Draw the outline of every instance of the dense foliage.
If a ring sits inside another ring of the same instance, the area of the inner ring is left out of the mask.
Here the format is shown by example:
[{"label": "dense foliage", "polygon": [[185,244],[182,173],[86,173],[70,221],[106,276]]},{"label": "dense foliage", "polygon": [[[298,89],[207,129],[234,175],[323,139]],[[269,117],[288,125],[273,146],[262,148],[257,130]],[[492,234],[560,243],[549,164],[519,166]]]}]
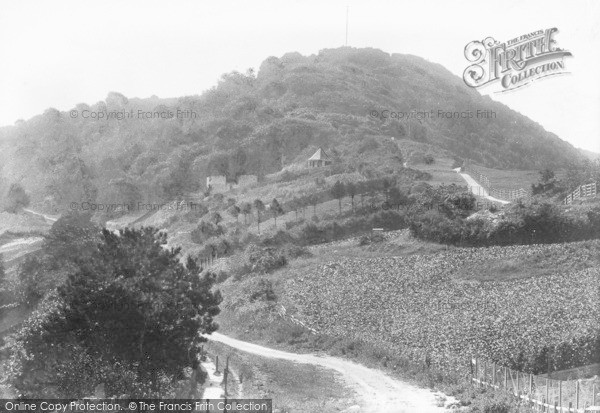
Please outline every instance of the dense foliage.
[{"label": "dense foliage", "polygon": [[527,204],[519,203],[500,213],[484,215],[475,215],[468,218],[456,217],[450,217],[446,214],[434,211],[421,215],[415,215],[410,222],[411,233],[421,239],[447,244],[476,246],[551,243],[555,243],[600,238],[600,207],[592,208],[584,214],[572,214],[567,212],[559,206],[545,202],[534,201]]},{"label": "dense foliage", "polygon": [[[143,228],[139,230],[125,229],[115,233],[105,230],[98,234],[99,242],[86,258],[77,260],[77,266],[66,274],[66,279],[43,297],[39,306],[18,332],[8,338],[4,350],[9,356],[8,370],[11,384],[25,395],[41,397],[79,397],[91,395],[96,384],[104,383],[109,394],[126,394],[136,397],[170,393],[173,383],[183,378],[183,368],[195,366],[201,342],[206,340],[198,333],[210,333],[218,329],[212,318],[219,313],[220,293],[212,290],[214,275],[206,272],[201,274],[201,268],[190,258],[185,265],[180,264],[179,249],[165,249],[166,235],[153,228]],[[52,243],[55,255],[66,252],[57,243]]]},{"label": "dense foliage", "polygon": [[[223,174],[233,183],[242,174],[266,175],[292,163],[304,163],[318,146],[329,148],[336,163],[331,169],[339,172],[358,172],[367,177],[374,171],[402,169],[403,154],[391,138],[428,145],[488,166],[522,168],[562,167],[580,161],[581,157],[575,149],[527,118],[467,87],[462,80],[440,66],[414,56],[389,54],[373,49],[340,48],[323,50],[317,55],[305,56],[295,53],[266,59],[257,72],[224,74],[217,86],[201,95],[171,99],[130,99],[112,91],[104,101],[89,105],[83,103],[76,106],[77,118],[53,108],[31,119],[0,129],[1,195],[7,195],[12,184],[19,184],[39,202],[44,201],[48,207],[66,211],[70,202],[93,201],[98,203],[135,205],[139,202],[161,202],[203,188],[206,175]],[[369,114],[373,111],[384,112],[434,111],[435,115],[417,119],[380,118]],[[496,118],[455,117],[454,112],[494,110]],[[109,119],[95,119],[83,113],[102,113]],[[14,197],[19,206],[26,201],[21,192]]]}]

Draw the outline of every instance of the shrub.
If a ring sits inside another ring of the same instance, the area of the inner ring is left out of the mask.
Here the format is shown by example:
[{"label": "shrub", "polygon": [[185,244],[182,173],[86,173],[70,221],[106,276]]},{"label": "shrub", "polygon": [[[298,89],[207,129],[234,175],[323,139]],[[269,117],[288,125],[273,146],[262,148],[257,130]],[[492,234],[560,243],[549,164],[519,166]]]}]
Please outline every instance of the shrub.
[{"label": "shrub", "polygon": [[30,202],[29,196],[24,189],[20,184],[12,184],[9,189],[4,206],[4,209],[8,212],[15,213],[19,210],[28,206]]},{"label": "shrub", "polygon": [[263,278],[259,280],[258,284],[255,290],[251,293],[250,297],[250,301],[253,302],[258,300],[267,301],[276,301],[277,297],[273,289],[271,281]]},{"label": "shrub", "polygon": [[222,226],[210,222],[202,221],[197,228],[191,231],[191,238],[192,242],[199,244],[203,243],[210,238],[222,235],[226,232],[225,231]]},{"label": "shrub", "polygon": [[285,255],[288,259],[295,259],[299,257],[307,257],[312,255],[307,248],[293,244],[289,244],[285,246],[284,245],[283,251]]},{"label": "shrub", "polygon": [[430,211],[413,215],[409,226],[413,236],[431,241],[458,245],[462,244],[476,246],[550,243],[576,241],[596,238],[600,238],[600,227],[597,220],[596,211],[591,211],[585,216],[571,216],[562,211],[555,205],[546,203],[526,205],[521,203],[514,206],[509,212],[508,216],[495,223],[488,222],[483,219],[467,220],[458,215]]},{"label": "shrub", "polygon": [[359,240],[359,246],[363,246],[368,245],[372,243],[376,243],[383,242],[385,239],[383,235],[378,233],[374,234],[361,236]]},{"label": "shrub", "polygon": [[265,238],[261,241],[261,245],[266,246],[280,246],[285,244],[295,242],[292,236],[289,232],[282,230],[278,230],[275,234],[269,237]]},{"label": "shrub", "polygon": [[272,247],[260,247],[254,244],[247,247],[248,262],[252,272],[261,273],[268,273],[284,266],[287,264],[287,260],[284,254],[279,249]]}]

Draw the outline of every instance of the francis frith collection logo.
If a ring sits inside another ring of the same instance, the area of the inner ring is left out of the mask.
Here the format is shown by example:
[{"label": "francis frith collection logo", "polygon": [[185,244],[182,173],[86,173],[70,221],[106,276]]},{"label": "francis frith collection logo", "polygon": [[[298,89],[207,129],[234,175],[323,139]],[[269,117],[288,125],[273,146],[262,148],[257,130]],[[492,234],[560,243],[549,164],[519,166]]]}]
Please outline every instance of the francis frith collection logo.
[{"label": "francis frith collection logo", "polygon": [[481,41],[471,41],[465,48],[464,52],[465,56],[472,64],[466,68],[463,74],[463,79],[468,86],[475,88],[497,83],[501,86],[501,92],[517,89],[541,78],[568,73],[565,69],[565,58],[573,55],[568,51],[557,47],[554,36],[558,30],[556,27],[521,35],[508,41],[501,43],[490,36]]}]

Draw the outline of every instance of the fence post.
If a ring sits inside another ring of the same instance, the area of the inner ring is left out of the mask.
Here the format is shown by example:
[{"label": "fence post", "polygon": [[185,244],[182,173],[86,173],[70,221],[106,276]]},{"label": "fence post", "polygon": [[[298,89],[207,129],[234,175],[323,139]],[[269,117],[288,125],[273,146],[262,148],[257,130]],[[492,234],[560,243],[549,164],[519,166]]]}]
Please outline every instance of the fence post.
[{"label": "fence post", "polygon": [[516,381],[516,388],[517,394],[520,398],[520,390],[519,375],[519,371],[516,371],[517,380]]},{"label": "fence post", "polygon": [[576,380],[575,383],[576,388],[575,401],[575,408],[578,409],[579,407],[579,396],[580,398],[579,391],[579,380]]},{"label": "fence post", "polygon": [[223,380],[224,380],[224,394],[226,398],[228,396],[227,387],[228,378],[229,372],[228,368],[229,366],[229,356],[227,356],[226,361]]},{"label": "fence post", "polygon": [[[546,400],[546,404],[547,402],[549,407],[549,391],[550,379],[547,378],[546,381],[546,394],[545,398]],[[549,408],[548,409],[549,411]]]},{"label": "fence post", "polygon": [[487,360],[483,360],[483,365],[482,378],[482,382],[487,383]]},{"label": "fence post", "polygon": [[474,375],[475,379],[476,379],[475,383],[478,388],[479,386],[479,381],[478,383],[479,378],[478,373],[478,358],[475,358]]},{"label": "fence post", "polygon": [[532,401],[533,397],[533,376],[534,375],[530,374],[529,379],[529,390],[528,397],[530,402]]},{"label": "fence post", "polygon": [[216,359],[216,368],[215,372],[217,372],[218,374],[219,370],[219,358],[217,354]]},{"label": "fence post", "polygon": [[595,406],[596,404],[596,387],[595,382],[592,386],[592,405]]},{"label": "fence post", "polygon": [[504,373],[504,388],[506,389],[508,386],[508,371],[506,367],[503,367]]},{"label": "fence post", "polygon": [[494,361],[492,364],[493,371],[492,372],[492,386],[495,386],[496,382],[496,364]]},{"label": "fence post", "polygon": [[561,410],[562,412],[562,381],[559,381],[559,399],[558,403]]}]

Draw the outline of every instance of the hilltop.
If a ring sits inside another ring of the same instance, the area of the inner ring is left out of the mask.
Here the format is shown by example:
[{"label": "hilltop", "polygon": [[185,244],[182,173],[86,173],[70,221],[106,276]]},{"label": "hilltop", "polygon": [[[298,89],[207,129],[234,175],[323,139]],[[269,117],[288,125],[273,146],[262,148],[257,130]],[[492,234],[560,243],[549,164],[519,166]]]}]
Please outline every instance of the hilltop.
[{"label": "hilltop", "polygon": [[[518,169],[562,168],[582,160],[583,156],[573,147],[531,120],[467,87],[462,80],[441,66],[415,56],[386,53],[380,50],[344,48],[322,50],[316,55],[304,56],[296,52],[266,59],[257,71],[225,73],[216,86],[200,95],[168,99],[153,97],[147,99],[129,98],[112,91],[105,100],[91,105],[81,103],[67,113],[51,109],[31,119],[0,129],[0,193],[5,194],[11,184],[20,183],[37,203],[49,198],[62,211],[71,202],[89,198],[103,203],[168,200],[182,194],[204,189],[205,176],[221,173],[233,182],[240,174],[256,174],[259,178],[285,169],[296,170],[319,147],[325,147],[335,159],[337,173],[356,172],[368,178],[402,170],[404,160],[418,152],[442,154],[450,158],[469,158],[482,166]],[[464,117],[466,112],[495,113],[494,117]],[[95,119],[91,113],[102,113],[110,119]],[[410,120],[397,118],[412,113]]]}]

